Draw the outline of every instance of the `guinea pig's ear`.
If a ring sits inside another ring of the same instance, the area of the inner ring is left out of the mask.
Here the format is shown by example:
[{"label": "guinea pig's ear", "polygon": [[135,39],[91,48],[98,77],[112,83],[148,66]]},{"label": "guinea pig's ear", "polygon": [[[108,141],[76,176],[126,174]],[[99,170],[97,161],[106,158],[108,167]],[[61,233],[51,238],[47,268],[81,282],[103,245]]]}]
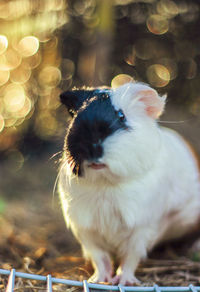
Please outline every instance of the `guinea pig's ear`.
[{"label": "guinea pig's ear", "polygon": [[73,90],[71,91],[66,91],[61,94],[60,97],[61,102],[66,106],[71,116],[73,116],[76,111],[81,107],[84,101],[90,98],[94,95],[94,91],[96,90]]},{"label": "guinea pig's ear", "polygon": [[154,119],[157,119],[163,112],[165,105],[166,99],[166,95],[162,96],[159,96],[156,90],[153,89],[149,87],[150,88],[144,89],[143,89],[139,92],[139,96],[138,99],[143,102],[145,106],[145,110],[148,116],[149,116]]}]

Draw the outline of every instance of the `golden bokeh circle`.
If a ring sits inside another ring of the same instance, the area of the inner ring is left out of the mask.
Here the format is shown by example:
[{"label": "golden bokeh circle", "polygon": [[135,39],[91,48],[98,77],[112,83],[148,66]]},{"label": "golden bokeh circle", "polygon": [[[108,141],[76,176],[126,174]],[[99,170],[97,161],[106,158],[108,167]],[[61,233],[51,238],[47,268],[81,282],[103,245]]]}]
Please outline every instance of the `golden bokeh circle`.
[{"label": "golden bokeh circle", "polygon": [[164,66],[160,64],[155,64],[150,66],[149,66],[146,73],[147,75],[148,81],[152,86],[159,87],[163,87],[167,85],[169,83],[170,79],[170,74],[168,69]]},{"label": "golden bokeh circle", "polygon": [[6,36],[2,35],[0,35],[0,54],[2,54],[7,50],[8,44],[8,40]]},{"label": "golden bokeh circle", "polygon": [[5,123],[4,119],[2,115],[0,115],[0,132],[2,132],[4,128],[5,124]]},{"label": "golden bokeh circle", "polygon": [[4,104],[5,108],[8,113],[13,114],[22,109],[24,105],[26,98],[24,89],[21,85],[15,84],[10,84],[6,87],[3,101],[4,99]]},{"label": "golden bokeh circle", "polygon": [[40,52],[37,52],[37,53],[31,56],[26,58],[26,59],[23,60],[26,61],[26,65],[31,69],[33,69],[37,67],[38,67],[41,62],[42,57],[41,56]]},{"label": "golden bokeh circle", "polygon": [[0,71],[0,86],[4,85],[6,82],[7,84],[7,82],[9,79],[10,75],[10,71]]},{"label": "golden bokeh circle", "polygon": [[28,81],[31,75],[31,71],[29,67],[25,64],[21,64],[20,66],[15,69],[11,71],[10,76],[10,80],[14,83],[24,84],[25,83]]},{"label": "golden bokeh circle", "polygon": [[167,32],[169,28],[169,23],[167,19],[163,16],[158,14],[153,14],[148,17],[146,23],[148,30],[154,34],[158,34],[159,35],[163,34]]},{"label": "golden bokeh circle", "polygon": [[116,76],[112,79],[111,84],[111,86],[112,88],[116,88],[126,83],[132,82],[134,81],[133,77],[129,76],[131,75],[125,74],[120,74]]},{"label": "golden bokeh circle", "polygon": [[39,39],[34,36],[27,36],[23,38],[18,42],[17,49],[20,54],[24,57],[29,57],[37,53],[37,52],[39,48]]},{"label": "golden bokeh circle", "polygon": [[5,127],[7,127],[7,128],[15,126],[17,119],[15,118],[9,118],[5,119]]},{"label": "golden bokeh circle", "polygon": [[171,18],[175,16],[179,13],[179,8],[175,2],[171,0],[162,0],[157,3],[157,10],[159,14],[164,16],[168,18]]},{"label": "golden bokeh circle", "polygon": [[174,80],[177,76],[178,72],[178,69],[177,64],[175,59],[167,58],[162,58],[160,59],[159,60],[159,64],[164,66],[165,67],[166,67],[170,74],[170,80]]},{"label": "golden bokeh circle", "polygon": [[23,167],[24,161],[24,157],[22,153],[17,149],[13,149],[9,150],[9,151],[7,155],[8,155],[8,163],[9,163],[12,170],[13,171],[17,171]]},{"label": "golden bokeh circle", "polygon": [[61,80],[61,73],[59,69],[57,67],[53,66],[45,66],[41,71],[39,75],[39,82],[41,86],[46,87],[44,86],[51,87],[56,87],[59,83]]},{"label": "golden bokeh circle", "polygon": [[29,97],[28,98],[26,95],[25,100],[23,107],[20,110],[16,112],[16,116],[19,120],[19,118],[24,118],[28,115],[32,108],[32,103]]},{"label": "golden bokeh circle", "polygon": [[0,70],[6,70],[4,71],[12,70],[20,65],[21,61],[21,56],[15,51],[11,49],[8,49],[4,54],[0,55]]},{"label": "golden bokeh circle", "polygon": [[66,58],[62,60],[62,79],[65,80],[70,80],[68,79],[72,78],[73,75],[75,70],[75,65],[73,61],[69,59]]}]

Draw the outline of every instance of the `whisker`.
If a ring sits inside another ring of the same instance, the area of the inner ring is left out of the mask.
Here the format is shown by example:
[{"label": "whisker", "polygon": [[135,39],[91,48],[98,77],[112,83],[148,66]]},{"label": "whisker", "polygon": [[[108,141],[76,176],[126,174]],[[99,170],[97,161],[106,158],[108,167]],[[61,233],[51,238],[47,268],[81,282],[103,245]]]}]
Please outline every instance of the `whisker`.
[{"label": "whisker", "polygon": [[57,184],[61,174],[61,172],[66,165],[67,165],[68,161],[66,160],[61,166],[57,175],[54,185],[53,189],[52,204],[53,209],[54,207],[54,201],[55,195]]},{"label": "whisker", "polygon": [[158,123],[162,123],[175,124],[179,124],[191,121],[193,119],[187,119],[187,120],[173,121],[172,121],[158,120]]},{"label": "whisker", "polygon": [[51,156],[49,159],[50,160],[51,160],[58,156],[58,155],[63,153],[63,149],[62,151],[59,151]]},{"label": "whisker", "polygon": [[130,87],[130,85],[133,79],[132,77],[131,80],[129,83],[129,84],[122,96],[122,98],[125,96]]}]

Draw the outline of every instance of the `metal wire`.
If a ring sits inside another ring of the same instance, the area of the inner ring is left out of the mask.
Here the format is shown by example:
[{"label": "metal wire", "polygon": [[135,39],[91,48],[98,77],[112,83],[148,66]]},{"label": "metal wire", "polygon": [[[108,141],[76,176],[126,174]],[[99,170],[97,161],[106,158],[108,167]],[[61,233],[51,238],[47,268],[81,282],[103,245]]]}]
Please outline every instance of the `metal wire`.
[{"label": "metal wire", "polygon": [[47,292],[52,292],[52,279],[51,275],[48,275],[47,278]]},{"label": "metal wire", "polygon": [[14,292],[15,280],[16,277],[24,278],[32,280],[44,281],[46,282],[47,292],[51,292],[53,291],[52,284],[55,283],[59,284],[64,284],[68,286],[83,287],[84,292],[90,292],[90,289],[103,290],[115,291],[124,292],[200,292],[200,286],[194,286],[190,284],[189,286],[185,287],[161,287],[157,285],[155,285],[151,287],[125,286],[119,285],[118,286],[106,285],[99,284],[89,283],[85,280],[83,282],[64,279],[55,278],[50,275],[46,276],[17,272],[13,268],[11,271],[2,269],[0,269],[0,274],[9,276],[8,281],[7,287],[6,288],[6,292]]},{"label": "metal wire", "polygon": [[10,273],[9,280],[8,278],[8,283],[6,288],[6,292],[10,292],[14,291],[15,279],[15,269],[12,269]]},{"label": "metal wire", "polygon": [[83,282],[84,292],[90,292],[88,283],[85,279]]}]

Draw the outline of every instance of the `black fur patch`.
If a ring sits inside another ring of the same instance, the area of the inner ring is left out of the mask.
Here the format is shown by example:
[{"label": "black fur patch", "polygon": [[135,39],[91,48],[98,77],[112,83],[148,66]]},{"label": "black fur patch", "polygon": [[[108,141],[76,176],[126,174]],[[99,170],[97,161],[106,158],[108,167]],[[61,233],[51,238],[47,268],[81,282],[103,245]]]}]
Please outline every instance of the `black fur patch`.
[{"label": "black fur patch", "polygon": [[92,97],[90,92],[89,98],[86,98],[84,102],[81,98],[82,105],[74,114],[70,125],[68,129],[65,141],[65,150],[67,151],[68,159],[71,164],[74,173],[80,176],[82,173],[82,164],[84,160],[91,162],[97,162],[103,155],[104,150],[102,144],[104,140],[118,130],[127,128],[125,121],[122,121],[113,106],[111,102],[110,97],[111,91],[105,90],[95,90]]}]

